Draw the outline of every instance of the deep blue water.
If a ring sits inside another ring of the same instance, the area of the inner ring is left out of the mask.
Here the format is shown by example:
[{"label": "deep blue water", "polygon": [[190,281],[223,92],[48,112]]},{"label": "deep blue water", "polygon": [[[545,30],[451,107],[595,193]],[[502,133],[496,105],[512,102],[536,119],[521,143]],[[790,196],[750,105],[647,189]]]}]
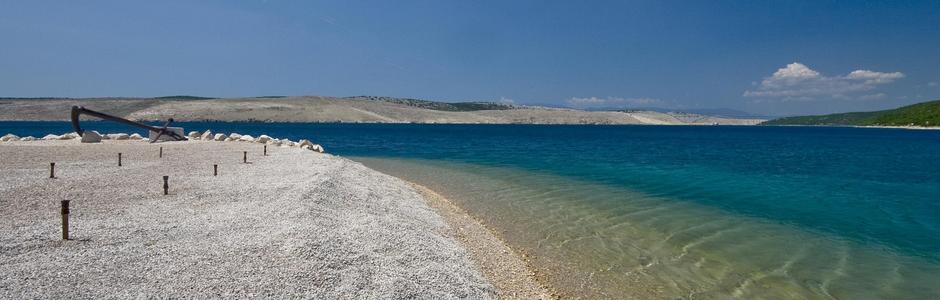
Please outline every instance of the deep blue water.
[{"label": "deep blue water", "polygon": [[[353,156],[414,158],[452,161],[537,171],[619,186],[680,201],[688,201],[739,214],[830,233],[855,241],[880,245],[913,255],[940,260],[940,131],[857,128],[805,127],[661,126],[455,125],[297,124],[273,123],[178,123],[188,130],[211,130],[256,135],[263,134],[296,140],[306,138],[322,144],[331,153]],[[47,133],[71,132],[68,122],[0,122],[0,132],[41,137]],[[105,122],[83,122],[86,128],[109,132],[132,132],[125,126]]]}]

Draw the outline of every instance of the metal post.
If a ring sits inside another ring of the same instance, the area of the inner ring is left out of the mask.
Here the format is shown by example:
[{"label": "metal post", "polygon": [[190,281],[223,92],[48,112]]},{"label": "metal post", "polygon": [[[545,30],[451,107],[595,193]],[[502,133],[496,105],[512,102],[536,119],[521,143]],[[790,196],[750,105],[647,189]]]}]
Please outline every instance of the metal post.
[{"label": "metal post", "polygon": [[163,154],[163,150],[162,145],[159,149],[159,158],[162,158]]},{"label": "metal post", "polygon": [[61,200],[61,209],[60,214],[61,212],[62,228],[62,240],[69,240],[69,226],[68,221],[69,213],[69,200]]},{"label": "metal post", "polygon": [[216,164],[214,164],[214,176],[217,176],[218,172],[218,165]]},{"label": "metal post", "polygon": [[164,185],[163,186],[164,195],[168,195],[168,180],[169,176],[163,176]]},{"label": "metal post", "polygon": [[51,163],[50,164],[50,177],[48,178],[55,178],[55,163],[53,162]]},{"label": "metal post", "polygon": [[247,163],[247,151],[244,151],[243,154],[243,163]]},{"label": "metal post", "polygon": [[264,145],[264,147],[263,156],[267,156],[267,145]]},{"label": "metal post", "polygon": [[118,166],[122,166],[122,153],[118,153]]}]

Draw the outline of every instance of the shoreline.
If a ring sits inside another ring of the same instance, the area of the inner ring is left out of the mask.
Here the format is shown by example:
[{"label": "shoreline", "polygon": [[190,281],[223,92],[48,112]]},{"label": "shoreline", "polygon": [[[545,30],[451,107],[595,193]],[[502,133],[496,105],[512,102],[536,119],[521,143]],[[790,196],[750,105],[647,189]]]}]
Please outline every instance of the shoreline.
[{"label": "shoreline", "polygon": [[404,179],[399,178],[413,187],[450,227],[450,233],[468,252],[473,261],[487,279],[495,286],[499,299],[560,299],[560,294],[545,283],[538,270],[530,265],[525,255],[520,254],[488,227],[471,215],[458,205],[427,187]]}]

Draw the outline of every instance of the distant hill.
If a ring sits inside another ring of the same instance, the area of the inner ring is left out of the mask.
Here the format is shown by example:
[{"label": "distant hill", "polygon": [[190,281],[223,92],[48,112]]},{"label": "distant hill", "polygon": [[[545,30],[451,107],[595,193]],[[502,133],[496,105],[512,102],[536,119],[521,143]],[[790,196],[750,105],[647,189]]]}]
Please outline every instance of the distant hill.
[{"label": "distant hill", "polygon": [[441,102],[424,100],[407,98],[399,98],[379,96],[354,96],[352,97],[344,97],[344,99],[357,100],[381,101],[385,102],[401,104],[413,107],[442,111],[452,111],[456,112],[465,111],[494,110],[506,110],[515,108],[513,105],[491,102]]},{"label": "distant hill", "polygon": [[933,127],[940,126],[940,99],[935,101],[925,102],[888,110],[865,112],[855,112],[824,115],[787,117],[771,120],[761,123],[761,125],[833,125],[856,126],[912,126]]}]

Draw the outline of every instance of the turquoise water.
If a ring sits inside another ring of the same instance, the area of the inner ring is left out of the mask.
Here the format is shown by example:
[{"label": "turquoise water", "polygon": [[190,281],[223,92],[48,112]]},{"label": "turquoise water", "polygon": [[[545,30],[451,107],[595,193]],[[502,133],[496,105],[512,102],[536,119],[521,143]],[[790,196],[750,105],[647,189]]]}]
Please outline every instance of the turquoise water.
[{"label": "turquoise water", "polygon": [[[925,299],[940,297],[940,131],[881,129],[796,127],[654,126],[426,125],[280,124],[240,123],[187,123],[187,130],[212,130],[311,139],[324,145],[329,152],[354,158],[374,168],[426,185],[461,205],[503,236],[512,246],[533,256],[533,264],[548,274],[548,281],[570,295],[619,298],[694,298]],[[28,135],[70,131],[66,122],[0,122],[0,131]],[[101,123],[88,125],[107,131],[117,131],[118,126]]]}]

